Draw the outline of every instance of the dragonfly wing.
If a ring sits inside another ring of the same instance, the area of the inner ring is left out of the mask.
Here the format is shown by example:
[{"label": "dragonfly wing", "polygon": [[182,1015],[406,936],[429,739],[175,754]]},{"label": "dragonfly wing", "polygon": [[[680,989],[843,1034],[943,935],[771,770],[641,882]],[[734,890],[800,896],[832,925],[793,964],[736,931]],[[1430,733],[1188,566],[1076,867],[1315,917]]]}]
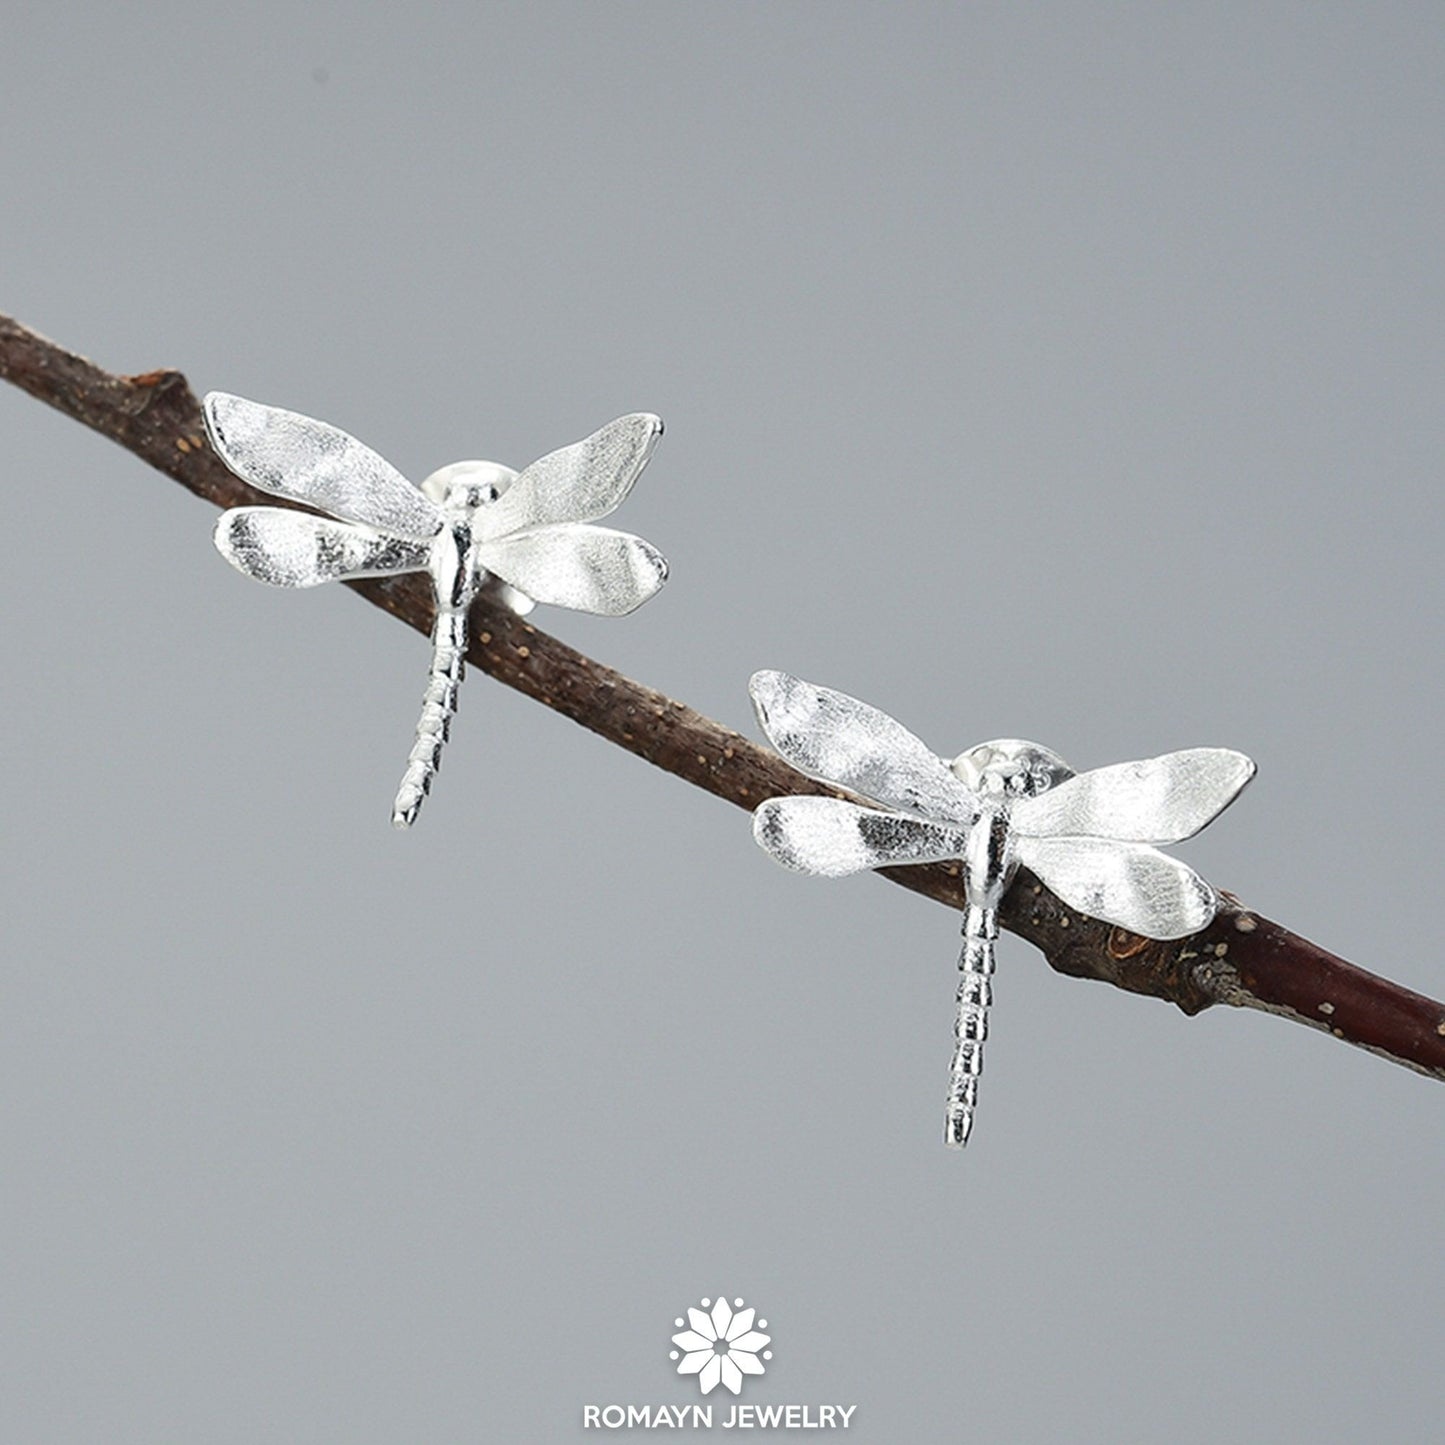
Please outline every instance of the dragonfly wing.
[{"label": "dragonfly wing", "polygon": [[1185,864],[1145,844],[1108,841],[1091,837],[1017,838],[1018,861],[1033,871],[1061,900],[1085,914],[1153,939],[1182,938],[1209,925],[1218,907],[1214,889]]},{"label": "dragonfly wing", "polygon": [[227,466],[249,484],[274,495],[306,503],[335,516],[406,537],[430,538],[442,524],[439,509],[379,455],[343,431],[306,416],[215,391],[204,398],[203,409],[211,442]]},{"label": "dragonfly wing", "polygon": [[750,691],[761,726],[776,749],[791,765],[809,776],[828,781],[893,808],[961,822],[971,821],[978,812],[972,795],[941,758],[892,717],[848,695],[814,685],[783,672],[763,671],[751,677]]},{"label": "dragonfly wing", "polygon": [[654,415],[641,413],[624,416],[611,422],[586,439],[551,453],[528,466],[497,501],[481,508],[475,520],[488,537],[499,537],[517,530],[567,522],[589,522],[607,515],[622,502],[648,461],[662,432],[662,421]]},{"label": "dragonfly wing", "polygon": [[667,577],[667,563],[660,553],[644,540],[629,534],[585,524],[564,524],[536,528],[481,543],[477,551],[479,565],[536,601],[604,615],[621,615],[632,611],[656,593]]},{"label": "dragonfly wing", "polygon": [[901,814],[872,810],[838,799],[802,796],[772,798],[758,807],[754,815],[754,838],[783,866],[814,875],[836,877],[890,865],[938,862],[961,856],[967,829]]},{"label": "dragonfly wing", "polygon": [[1014,803],[1010,821],[1017,832],[1038,837],[1087,836],[1147,843],[1173,843],[1193,836],[1229,805],[1255,774],[1255,765],[1246,755],[1229,749],[1199,748],[1093,770],[1076,776],[1040,794]]},{"label": "dragonfly wing", "polygon": [[270,585],[299,588],[333,580],[425,570],[428,564],[429,544],[418,540],[386,536],[361,526],[294,510],[265,507],[245,507],[225,511],[217,522],[213,538],[220,553],[239,570]]}]

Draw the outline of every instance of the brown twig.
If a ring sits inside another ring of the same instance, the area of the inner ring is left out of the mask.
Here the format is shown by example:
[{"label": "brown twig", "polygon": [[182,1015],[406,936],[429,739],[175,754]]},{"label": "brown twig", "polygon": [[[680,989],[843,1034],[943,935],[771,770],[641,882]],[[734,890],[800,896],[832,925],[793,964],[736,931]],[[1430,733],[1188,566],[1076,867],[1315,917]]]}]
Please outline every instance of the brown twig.
[{"label": "brown twig", "polygon": [[[1132,935],[1069,910],[1030,875],[1021,872],[1002,906],[1003,925],[1038,947],[1055,970],[1170,1001],[1191,1015],[1215,1003],[1259,1008],[1303,1022],[1425,1074],[1445,1081],[1445,1005],[1363,971],[1229,899],[1209,929],[1184,940],[1157,942]],[[469,663],[666,771],[745,809],[779,793],[829,793],[736,732],[594,661],[505,611],[479,601],[474,610]],[[224,467],[206,442],[199,405],[181,372],[166,370],[131,376],[113,375],[11,320],[0,316],[0,376],[126,448],[204,499],[222,507],[277,499],[257,496]],[[423,633],[430,631],[433,607],[427,583],[418,575],[351,583],[367,599]],[[962,900],[956,864],[883,870],[891,880],[956,909]]]}]

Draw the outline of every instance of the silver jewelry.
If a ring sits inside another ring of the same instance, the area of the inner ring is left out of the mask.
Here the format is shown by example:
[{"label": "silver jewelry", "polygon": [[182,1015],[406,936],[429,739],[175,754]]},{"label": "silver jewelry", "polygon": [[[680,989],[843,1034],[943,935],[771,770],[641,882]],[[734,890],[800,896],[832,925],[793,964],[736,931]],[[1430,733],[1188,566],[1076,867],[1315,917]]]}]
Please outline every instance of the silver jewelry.
[{"label": "silver jewelry", "polygon": [[891,717],[851,697],[772,670],[756,673],[749,685],[761,727],[780,754],[798,770],[878,804],[878,809],[824,796],[770,798],[754,811],[754,837],[778,862],[797,871],[833,877],[885,866],[962,860],[965,900],[955,1036],[944,1137],[947,1146],[963,1148],[971,1127],[987,1029],[999,904],[1019,863],[1031,869],[1068,907],[1155,940],[1184,937],[1206,927],[1219,907],[1216,891],[1187,866],[1150,845],[1180,842],[1201,830],[1234,799],[1255,773],[1255,764],[1241,752],[1212,748],[1193,749],[1076,774],[1055,753],[1034,743],[1010,739],[981,744],[948,763]]},{"label": "silver jewelry", "polygon": [[526,613],[538,601],[604,615],[627,614],[651,597],[667,578],[667,563],[657,550],[637,536],[587,524],[619,506],[647,462],[663,429],[660,419],[647,413],[620,417],[586,439],[545,456],[522,472],[484,461],[461,461],[433,473],[417,488],[374,452],[346,433],[319,420],[214,391],[202,403],[214,449],[233,472],[261,491],[313,506],[328,516],[270,507],[241,507],[222,513],[213,536],[218,550],[239,570],[270,585],[300,588],[333,580],[426,571],[437,597],[432,663],[415,741],[392,811],[395,827],[412,825],[437,772],[463,673],[470,605],[484,585],[515,612]]}]

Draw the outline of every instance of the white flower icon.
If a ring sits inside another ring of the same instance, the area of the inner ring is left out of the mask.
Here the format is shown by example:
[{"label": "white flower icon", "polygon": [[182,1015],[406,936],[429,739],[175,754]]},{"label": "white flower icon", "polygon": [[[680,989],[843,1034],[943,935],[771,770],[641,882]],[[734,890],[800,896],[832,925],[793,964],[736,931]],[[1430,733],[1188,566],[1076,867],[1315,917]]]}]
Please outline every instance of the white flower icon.
[{"label": "white flower icon", "polygon": [[[702,1394],[709,1394],[720,1382],[735,1395],[741,1391],[744,1375],[762,1375],[765,1371],[764,1360],[771,1359],[771,1351],[762,1348],[770,1343],[770,1336],[754,1328],[756,1310],[742,1307],[745,1302],[739,1297],[732,1302],[737,1312],[720,1296],[715,1303],[705,1298],[701,1301],[702,1308],[688,1308],[687,1315],[691,1328],[674,1335],[671,1341],[680,1348],[670,1352],[670,1358],[678,1361],[677,1374],[696,1374]],[[759,1327],[766,1328],[767,1320],[755,1320]],[[681,1328],[685,1322],[681,1317],[673,1322]]]}]

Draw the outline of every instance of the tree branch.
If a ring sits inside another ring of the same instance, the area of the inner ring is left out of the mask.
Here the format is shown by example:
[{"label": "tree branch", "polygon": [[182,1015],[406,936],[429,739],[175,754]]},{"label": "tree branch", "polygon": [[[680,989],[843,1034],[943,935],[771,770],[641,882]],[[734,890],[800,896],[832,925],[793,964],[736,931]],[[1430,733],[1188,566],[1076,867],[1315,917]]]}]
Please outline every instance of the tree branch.
[{"label": "tree branch", "polygon": [[[1245,908],[1229,895],[1210,928],[1187,939],[1164,942],[1143,939],[1070,910],[1022,869],[1002,906],[1001,924],[1038,947],[1054,969],[1069,976],[1102,980],[1129,991],[1164,999],[1192,1015],[1215,1003],[1257,1008],[1305,1023],[1432,1077],[1445,1081],[1445,1005],[1361,970]],[[780,758],[720,724],[584,656],[512,614],[482,601],[474,609],[468,663],[659,767],[746,810],[776,794],[835,792],[795,772]],[[128,377],[112,374],[0,315],[0,377],[113,440],[217,507],[278,500],[255,493],[226,469],[206,441],[199,405],[182,374],[168,369]],[[424,634],[430,631],[433,608],[428,583],[417,575],[349,583],[363,597]],[[958,865],[935,865],[882,870],[889,879],[953,908],[962,906]]]}]

